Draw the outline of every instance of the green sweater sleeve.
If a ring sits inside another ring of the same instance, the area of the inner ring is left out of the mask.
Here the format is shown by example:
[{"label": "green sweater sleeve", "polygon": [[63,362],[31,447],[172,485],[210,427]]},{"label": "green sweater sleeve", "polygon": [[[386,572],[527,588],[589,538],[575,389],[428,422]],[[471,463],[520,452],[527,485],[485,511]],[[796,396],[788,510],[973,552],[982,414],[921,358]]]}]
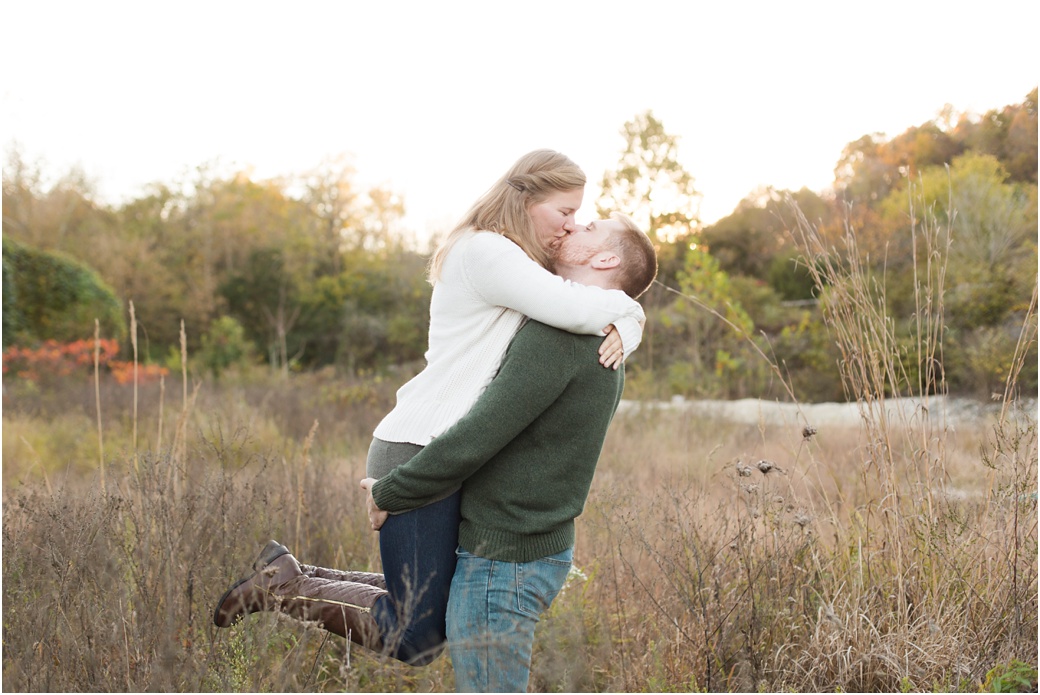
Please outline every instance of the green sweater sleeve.
[{"label": "green sweater sleeve", "polygon": [[557,331],[537,322],[530,321],[517,333],[508,350],[498,373],[468,413],[447,431],[437,437],[411,460],[395,469],[372,487],[372,494],[380,509],[396,513],[421,507],[456,488],[518,435],[557,399],[574,375],[574,344]]}]

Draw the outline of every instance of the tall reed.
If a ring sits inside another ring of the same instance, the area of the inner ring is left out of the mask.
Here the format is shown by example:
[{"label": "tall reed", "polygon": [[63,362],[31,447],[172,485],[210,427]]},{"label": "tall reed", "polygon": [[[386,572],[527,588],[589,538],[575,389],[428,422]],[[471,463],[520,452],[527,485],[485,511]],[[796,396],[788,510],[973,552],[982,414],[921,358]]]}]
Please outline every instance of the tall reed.
[{"label": "tall reed", "polygon": [[95,318],[94,346],[95,344],[93,367],[94,365],[95,405],[96,413],[99,467],[100,485],[103,490],[105,486],[105,467],[103,437],[103,429],[101,411],[100,382],[99,366],[100,348],[100,331],[99,320]]}]

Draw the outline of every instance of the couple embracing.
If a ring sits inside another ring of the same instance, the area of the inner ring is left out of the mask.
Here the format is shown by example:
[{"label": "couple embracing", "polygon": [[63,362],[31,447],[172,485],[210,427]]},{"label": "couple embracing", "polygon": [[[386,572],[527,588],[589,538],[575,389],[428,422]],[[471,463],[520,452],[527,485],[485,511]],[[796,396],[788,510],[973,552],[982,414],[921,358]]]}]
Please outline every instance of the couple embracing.
[{"label": "couple embracing", "polygon": [[216,606],[214,622],[228,628],[247,613],[274,609],[299,619],[320,621],[324,628],[373,650],[416,666],[431,663],[448,644],[458,692],[526,692],[536,623],[562,587],[574,558],[574,519],[582,512],[608,427],[621,396],[624,380],[623,359],[639,345],[645,315],[636,299],[651,285],[658,266],[650,239],[622,214],[581,226],[574,221],[587,182],[581,169],[561,153],[540,149],[524,156],[475,203],[432,257],[429,272],[433,284],[426,368],[398,391],[396,406],[375,429],[364,481],[372,527],[378,530],[383,574],[329,569],[300,563],[284,546],[272,540],[262,551],[250,575],[227,590]]}]

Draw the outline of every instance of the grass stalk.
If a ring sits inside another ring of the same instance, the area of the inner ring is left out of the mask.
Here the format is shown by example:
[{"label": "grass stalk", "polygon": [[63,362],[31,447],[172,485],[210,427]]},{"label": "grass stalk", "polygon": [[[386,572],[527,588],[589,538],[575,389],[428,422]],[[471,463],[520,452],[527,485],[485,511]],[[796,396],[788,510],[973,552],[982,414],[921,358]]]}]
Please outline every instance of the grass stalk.
[{"label": "grass stalk", "polygon": [[99,320],[95,318],[94,349],[94,374],[95,406],[97,425],[100,489],[105,490],[105,467],[101,408],[100,385],[100,371],[99,367],[100,357],[100,331]]},{"label": "grass stalk", "polygon": [[137,324],[133,300],[129,301],[130,327],[130,334],[133,353],[133,404],[132,425],[133,429],[132,438],[132,446],[134,467],[135,473],[139,473],[138,436],[138,394],[139,390],[138,367],[138,355]]},{"label": "grass stalk", "polygon": [[182,409],[175,430],[173,448],[168,475],[168,481],[173,494],[177,497],[179,489],[179,470],[184,469],[186,458],[186,433],[188,414],[187,346],[186,333],[184,319],[180,323],[180,351],[182,378]]},{"label": "grass stalk", "polygon": [[296,519],[294,537],[294,547],[300,547],[302,540],[301,535],[303,527],[302,522],[305,504],[305,487],[307,480],[307,472],[310,455],[310,449],[320,423],[316,419],[304,441],[300,464],[297,474]]},{"label": "grass stalk", "polygon": [[165,374],[160,374],[159,383],[159,392],[158,413],[157,418],[158,422],[157,427],[157,436],[155,453],[158,457],[162,450],[163,431],[165,390]]}]

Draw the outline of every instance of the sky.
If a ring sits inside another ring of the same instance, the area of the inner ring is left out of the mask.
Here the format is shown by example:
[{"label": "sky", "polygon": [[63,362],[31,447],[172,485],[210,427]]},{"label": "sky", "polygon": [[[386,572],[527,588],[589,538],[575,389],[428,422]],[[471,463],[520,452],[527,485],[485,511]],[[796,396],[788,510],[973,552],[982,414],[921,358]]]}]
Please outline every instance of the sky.
[{"label": "sky", "polygon": [[148,183],[184,180],[199,165],[212,164],[264,178],[301,173],[337,156],[348,156],[360,186],[387,186],[405,198],[407,225],[421,237],[448,228],[520,155],[543,146],[565,152],[586,171],[589,181],[579,221],[591,219],[602,173],[618,164],[624,122],[649,109],[679,141],[679,158],[702,194],[700,214],[706,224],[725,216],[758,187],[825,190],[844,146],[870,132],[893,136],[937,117],[943,106],[975,114],[1019,102],[1039,83],[1036,32],[1040,3],[1017,0],[875,0],[869,4],[813,1],[577,0],[322,0],[176,0],[6,2],[0,17],[2,75],[0,133],[6,154],[13,147],[53,177],[78,166],[92,180],[101,199],[112,204],[141,195]]}]

